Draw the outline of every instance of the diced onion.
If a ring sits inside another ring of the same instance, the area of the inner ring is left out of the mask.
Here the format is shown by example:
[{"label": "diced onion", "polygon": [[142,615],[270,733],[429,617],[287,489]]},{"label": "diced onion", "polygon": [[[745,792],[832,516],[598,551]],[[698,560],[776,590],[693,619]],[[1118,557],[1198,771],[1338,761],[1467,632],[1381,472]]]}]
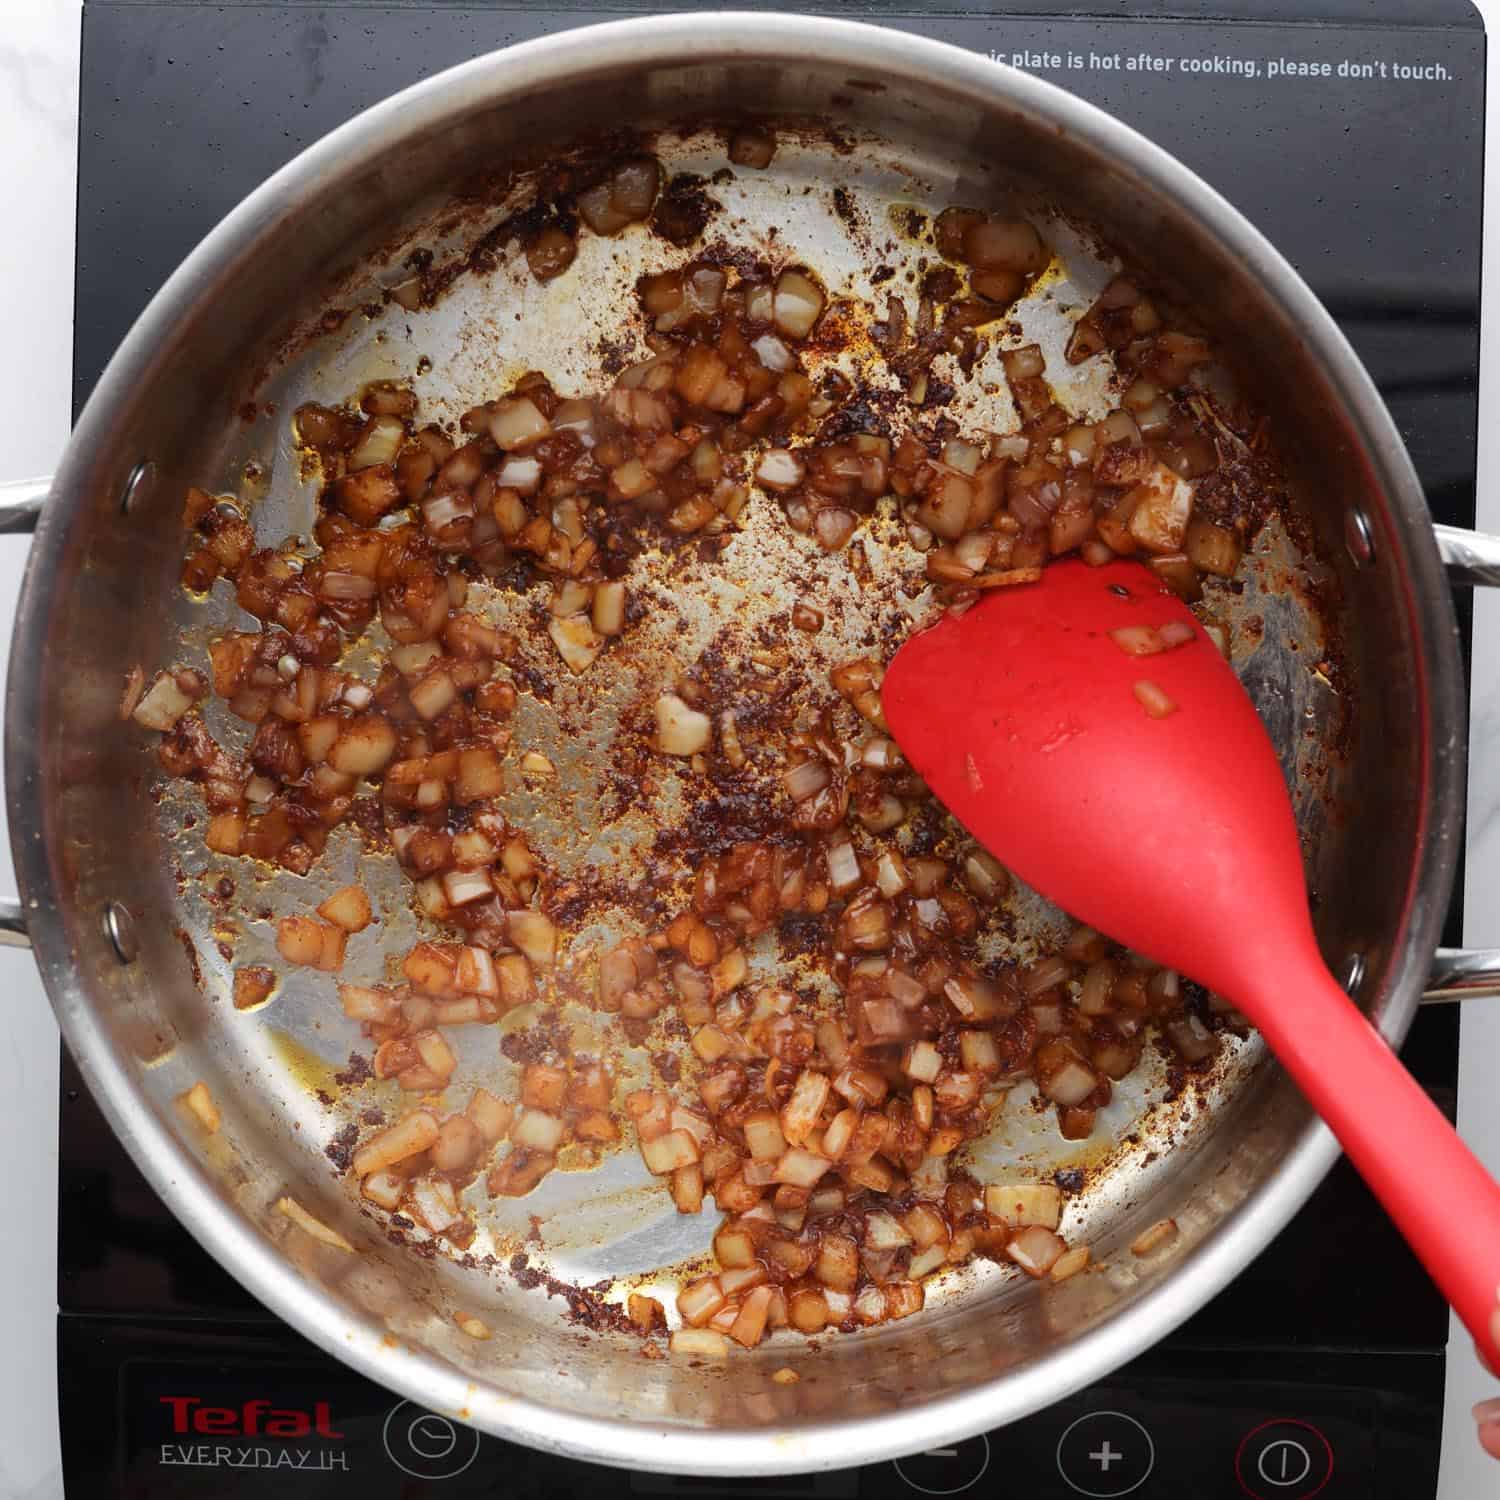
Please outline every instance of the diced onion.
[{"label": "diced onion", "polygon": [[1130,1248],[1133,1254],[1139,1257],[1147,1255],[1174,1239],[1178,1233],[1178,1227],[1174,1219],[1168,1218],[1155,1223],[1132,1241]]},{"label": "diced onion", "polygon": [[793,802],[804,802],[822,791],[831,784],[832,776],[826,763],[819,758],[800,763],[783,774],[783,782]]},{"label": "diced onion", "polygon": [[737,131],[731,136],[728,145],[728,157],[733,164],[762,170],[770,164],[776,148],[775,138],[767,131],[757,127],[748,127]]},{"label": "diced onion", "polygon": [[361,1184],[361,1196],[392,1213],[398,1209],[407,1190],[407,1178],[397,1171],[378,1171],[368,1175]]},{"label": "diced onion", "polygon": [[1047,263],[1047,252],[1034,227],[1025,220],[1005,220],[983,219],[970,225],[963,235],[964,259],[977,268],[1023,271],[1037,271]]},{"label": "diced onion", "polygon": [[865,1244],[875,1250],[904,1248],[911,1244],[911,1236],[895,1217],[883,1211],[873,1211],[865,1215]]},{"label": "diced onion", "polygon": [[183,1105],[196,1117],[205,1130],[212,1134],[218,1132],[221,1122],[220,1112],[207,1086],[200,1080],[181,1096]]},{"label": "diced onion", "polygon": [[1049,1229],[1038,1225],[1030,1225],[1021,1229],[1011,1238],[1006,1247],[1007,1256],[1026,1273],[1034,1277],[1046,1276],[1066,1250],[1065,1242]]},{"label": "diced onion", "polygon": [[390,663],[405,676],[418,676],[425,672],[429,666],[442,656],[442,649],[436,642],[426,641],[395,647],[390,654]]},{"label": "diced onion", "polygon": [[804,1142],[818,1121],[830,1093],[830,1084],[828,1076],[807,1068],[800,1073],[791,1098],[782,1110],[781,1124],[787,1138],[795,1143]]},{"label": "diced onion", "polygon": [[876,861],[876,883],[882,895],[889,899],[893,899],[907,889],[909,884],[904,863],[898,851],[892,850],[883,850]]},{"label": "diced onion", "polygon": [[355,1253],[355,1247],[343,1236],[310,1213],[291,1197],[283,1196],[277,1200],[274,1206],[277,1211],[321,1243],[348,1253]]},{"label": "diced onion", "polygon": [[781,332],[797,339],[805,338],[812,330],[822,312],[825,300],[822,290],[805,274],[796,270],[789,270],[782,273],[775,286],[772,320]]},{"label": "diced onion", "polygon": [[464,1312],[457,1312],[454,1319],[457,1326],[469,1337],[479,1341],[485,1341],[492,1337],[491,1329],[483,1320],[471,1314]]},{"label": "diced onion", "polygon": [[132,716],[136,722],[149,729],[165,732],[171,729],[193,705],[193,699],[182,691],[171,672],[161,672],[133,710]]},{"label": "diced onion", "polygon": [[362,931],[373,919],[372,907],[367,893],[358,884],[342,888],[326,899],[317,909],[318,915],[351,933]]},{"label": "diced onion", "polygon": [[1089,1263],[1090,1257],[1089,1246],[1072,1246],[1052,1264],[1049,1274],[1051,1279],[1056,1282],[1061,1282],[1085,1269]]},{"label": "diced onion", "polygon": [[411,1190],[411,1203],[414,1214],[432,1233],[439,1234],[449,1228],[461,1217],[452,1185],[444,1178],[425,1174],[414,1183]]},{"label": "diced onion", "polygon": [[490,413],[487,424],[490,434],[497,446],[504,450],[512,450],[525,447],[545,436],[551,431],[551,425],[532,401],[523,395],[496,403]]},{"label": "diced onion", "polygon": [[1125,654],[1133,656],[1147,656],[1159,653],[1165,649],[1165,644],[1156,629],[1147,625],[1132,625],[1116,628],[1109,632],[1110,638]]},{"label": "diced onion", "polygon": [[960,1055],[964,1068],[969,1071],[985,1074],[996,1074],[1002,1069],[998,1045],[993,1035],[987,1031],[967,1030],[960,1034]]},{"label": "diced onion", "polygon": [[763,366],[777,373],[784,373],[795,367],[795,357],[783,342],[773,334],[766,333],[754,340],[751,346]]},{"label": "diced onion", "polygon": [[1015,1185],[991,1185],[985,1189],[985,1208],[992,1219],[1012,1227],[1038,1225],[1054,1230],[1059,1226],[1061,1211],[1061,1192],[1054,1184],[1019,1184]]},{"label": "diced onion", "polygon": [[444,894],[449,904],[456,907],[489,897],[495,892],[488,873],[482,870],[453,870],[442,876]]},{"label": "diced onion", "polygon": [[656,701],[657,747],[664,753],[679,756],[691,756],[708,748],[712,734],[712,722],[708,716],[690,707],[677,694],[662,694]]},{"label": "diced onion", "polygon": [[541,913],[532,911],[511,911],[506,914],[506,927],[508,938],[531,963],[540,967],[550,967],[554,960],[557,936],[555,927],[551,920]]},{"label": "diced onion", "polygon": [[800,459],[786,449],[772,448],[762,455],[756,470],[756,478],[764,487],[778,491],[789,491],[801,484],[805,476],[805,469]]},{"label": "diced onion", "polygon": [[497,487],[513,489],[523,494],[533,494],[540,485],[542,476],[541,463],[536,458],[508,456],[495,474]]},{"label": "diced onion", "polygon": [[1001,863],[985,850],[975,850],[964,858],[963,871],[965,883],[973,894],[981,900],[993,902],[1003,898],[1010,886],[1010,876]]},{"label": "diced onion", "polygon": [[903,1069],[912,1080],[930,1084],[936,1080],[942,1068],[942,1056],[931,1042],[923,1040],[915,1043],[909,1048]]},{"label": "diced onion", "polygon": [[1165,1028],[1167,1036],[1173,1047],[1187,1062],[1195,1064],[1204,1061],[1216,1053],[1217,1043],[1213,1035],[1196,1016],[1189,1014],[1169,1022]]},{"label": "diced onion", "polygon": [[436,1142],[438,1135],[438,1122],[425,1111],[416,1111],[369,1140],[353,1157],[352,1169],[356,1176],[363,1177],[427,1150]]},{"label": "diced onion", "polygon": [[691,1135],[681,1130],[672,1130],[663,1135],[640,1142],[641,1154],[649,1171],[656,1175],[665,1175],[699,1160],[699,1148]]},{"label": "diced onion", "polygon": [[405,438],[404,426],[398,418],[386,416],[372,418],[361,438],[349,455],[349,469],[355,471],[393,462]]},{"label": "diced onion", "polygon": [[616,168],[610,179],[611,206],[630,221],[644,220],[654,203],[660,180],[660,168],[653,158],[641,158],[625,162]]},{"label": "diced onion", "polygon": [[730,1347],[723,1335],[712,1330],[688,1327],[676,1330],[670,1335],[669,1346],[671,1352],[679,1355],[712,1358],[726,1358]]},{"label": "diced onion", "polygon": [[593,405],[587,400],[567,400],[559,405],[553,417],[553,425],[559,430],[573,431],[585,449],[592,449],[595,444],[595,415]]},{"label": "diced onion", "polygon": [[596,631],[590,617],[579,615],[567,618],[551,618],[548,624],[548,632],[560,656],[572,672],[580,674],[588,669],[601,653],[607,639]]},{"label": "diced onion", "polygon": [[594,629],[599,635],[608,637],[618,635],[623,631],[625,623],[626,589],[624,582],[606,581],[596,587],[592,603],[592,622]]},{"label": "diced onion", "polygon": [[855,888],[862,878],[859,862],[851,844],[844,842],[830,846],[827,855],[827,863],[830,881],[835,891],[841,893]]},{"label": "diced onion", "polygon": [[1137,543],[1158,554],[1178,553],[1183,549],[1194,502],[1194,486],[1165,465],[1157,462],[1148,475],[1125,498],[1131,505],[1129,531]]},{"label": "diced onion", "polygon": [[1151,718],[1156,719],[1164,718],[1173,713],[1178,705],[1159,685],[1147,679],[1142,679],[1135,682],[1132,689],[1135,697]]},{"label": "diced onion", "polygon": [[607,236],[615,234],[631,222],[629,217],[612,206],[609,182],[603,182],[579,195],[577,205],[580,216],[595,233]]},{"label": "diced onion", "polygon": [[838,507],[829,507],[818,510],[814,517],[814,533],[820,545],[827,551],[836,551],[848,541],[857,526],[857,518],[851,511]]},{"label": "diced onion", "polygon": [[[429,531],[437,532],[457,521],[473,518],[475,511],[474,501],[461,491],[442,495],[426,502],[422,506],[423,520]],[[369,596],[375,593],[374,580],[361,580],[369,585]]]},{"label": "diced onion", "polygon": [[1048,1042],[1038,1050],[1036,1066],[1040,1091],[1054,1102],[1067,1107],[1079,1105],[1094,1092],[1100,1082],[1097,1075],[1083,1063],[1071,1046],[1063,1042]]},{"label": "diced onion", "polygon": [[777,1165],[774,1180],[789,1185],[808,1188],[814,1186],[829,1169],[832,1164],[825,1158],[800,1148],[791,1148]]},{"label": "diced onion", "polygon": [[746,765],[747,758],[739,736],[737,721],[733,710],[725,710],[720,717],[720,745],[725,759],[732,768],[739,769]]},{"label": "diced onion", "polygon": [[510,1128],[510,1138],[514,1145],[551,1154],[562,1144],[567,1134],[563,1120],[542,1110],[526,1109]]}]

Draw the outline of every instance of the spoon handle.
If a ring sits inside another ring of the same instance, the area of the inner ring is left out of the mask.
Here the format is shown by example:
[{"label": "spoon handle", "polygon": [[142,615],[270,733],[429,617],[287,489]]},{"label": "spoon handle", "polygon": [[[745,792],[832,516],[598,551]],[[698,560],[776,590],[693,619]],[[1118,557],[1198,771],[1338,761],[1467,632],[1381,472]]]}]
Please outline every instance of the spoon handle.
[{"label": "spoon handle", "polygon": [[1471,1334],[1491,1369],[1500,1370],[1500,1353],[1492,1326],[1500,1306],[1500,1187],[1388,1045],[1314,955],[1306,965],[1285,966],[1276,977],[1277,993],[1255,1019],[1276,1054],[1329,1127]]}]

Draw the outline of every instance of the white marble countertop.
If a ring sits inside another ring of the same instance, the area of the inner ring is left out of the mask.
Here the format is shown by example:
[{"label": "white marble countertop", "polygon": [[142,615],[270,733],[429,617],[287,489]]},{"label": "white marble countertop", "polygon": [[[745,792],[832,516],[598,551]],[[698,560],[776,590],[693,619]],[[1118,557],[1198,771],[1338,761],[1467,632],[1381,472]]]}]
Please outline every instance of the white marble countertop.
[{"label": "white marble countertop", "polygon": [[[14,206],[12,231],[0,238],[0,282],[22,290],[8,299],[7,325],[16,358],[0,363],[0,410],[10,413],[0,465],[0,481],[50,473],[69,434],[74,223],[78,118],[80,0],[0,0],[6,22],[0,29],[0,193]],[[5,1314],[7,1356],[0,1360],[0,1497],[8,1500],[54,1500],[62,1495],[55,1378],[56,1297],[57,1031],[34,965],[26,951],[0,948],[0,1116],[24,1130],[30,1149],[16,1153],[15,1202],[31,1205],[25,1235],[11,1225],[0,1231],[0,1283],[7,1287]],[[8,658],[11,625],[26,553],[25,538],[0,538],[0,647]],[[9,840],[0,840],[0,890],[14,891]]]},{"label": "white marble countertop", "polygon": [[[0,410],[9,413],[0,461],[0,482],[50,472],[69,428],[80,0],[0,0],[0,200],[12,205],[12,229],[0,239],[0,285],[11,287],[5,317],[9,345],[20,356],[0,363]],[[0,948],[0,1118],[24,1129],[29,1148],[9,1157],[10,1205],[27,1205],[28,1232],[0,1231],[0,1284],[6,1288],[6,1357],[0,1360],[0,1500],[56,1500],[62,1493],[55,1392],[55,1219],[57,1035],[42,987],[26,953]],[[1500,592],[1476,599],[1471,782],[1467,883],[1467,939],[1477,946],[1500,946]],[[1485,304],[1481,396],[1479,525],[1500,532],[1500,235],[1493,226],[1500,178],[1500,148],[1490,152],[1486,179]],[[1480,1370],[1465,1332],[1458,1327],[1450,1343],[1440,1500],[1470,1500],[1500,1492],[1500,1465],[1484,1457],[1475,1440],[1468,1409],[1474,1401],[1496,1393],[1496,1383]],[[1495,1061],[1500,1058],[1499,1002],[1471,1004],[1464,1013],[1459,1096],[1461,1130],[1494,1172],[1500,1173],[1500,1089],[1495,1088]],[[25,554],[25,540],[0,538],[0,653],[6,653]],[[0,840],[0,890],[13,890],[9,843]],[[1500,21],[1500,0],[1476,0],[1491,29]],[[1489,90],[1490,140],[1500,111],[1500,86]],[[1378,1309],[1371,1309],[1371,1335],[1378,1338]]]}]

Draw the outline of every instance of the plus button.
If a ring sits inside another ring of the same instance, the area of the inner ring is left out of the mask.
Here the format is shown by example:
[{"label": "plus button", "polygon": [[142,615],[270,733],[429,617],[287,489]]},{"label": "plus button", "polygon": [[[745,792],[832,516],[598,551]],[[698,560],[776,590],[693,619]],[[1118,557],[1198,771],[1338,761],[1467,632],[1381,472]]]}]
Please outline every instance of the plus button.
[{"label": "plus button", "polygon": [[1097,1500],[1111,1500],[1136,1494],[1145,1484],[1155,1465],[1155,1452],[1151,1436],[1142,1424],[1124,1412],[1096,1409],[1070,1423],[1059,1437],[1056,1459],[1060,1476],[1072,1492]]},{"label": "plus button", "polygon": [[1124,1454],[1113,1449],[1107,1438],[1100,1449],[1091,1452],[1088,1456],[1099,1468],[1102,1472],[1107,1473],[1113,1463],[1124,1458]]}]

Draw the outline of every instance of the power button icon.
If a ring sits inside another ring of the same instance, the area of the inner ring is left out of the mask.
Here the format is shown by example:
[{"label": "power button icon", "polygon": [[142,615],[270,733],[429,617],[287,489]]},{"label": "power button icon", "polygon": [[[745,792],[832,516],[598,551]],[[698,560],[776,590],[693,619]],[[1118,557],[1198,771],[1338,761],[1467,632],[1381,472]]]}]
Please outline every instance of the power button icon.
[{"label": "power button icon", "polygon": [[1255,1500],[1310,1500],[1326,1486],[1333,1473],[1333,1451],[1327,1439],[1316,1427],[1298,1419],[1276,1419],[1261,1424],[1245,1435],[1236,1454],[1236,1474],[1242,1489]]},{"label": "power button icon", "polygon": [[1312,1468],[1312,1456],[1305,1443],[1293,1438],[1278,1438],[1264,1447],[1257,1458],[1256,1469],[1262,1480],[1273,1487],[1284,1488],[1298,1485],[1308,1477]]},{"label": "power button icon", "polygon": [[478,1433],[447,1418],[405,1400],[389,1412],[382,1430],[382,1442],[388,1457],[402,1471],[418,1479],[441,1480],[455,1477],[469,1467],[478,1455],[481,1440]]}]

